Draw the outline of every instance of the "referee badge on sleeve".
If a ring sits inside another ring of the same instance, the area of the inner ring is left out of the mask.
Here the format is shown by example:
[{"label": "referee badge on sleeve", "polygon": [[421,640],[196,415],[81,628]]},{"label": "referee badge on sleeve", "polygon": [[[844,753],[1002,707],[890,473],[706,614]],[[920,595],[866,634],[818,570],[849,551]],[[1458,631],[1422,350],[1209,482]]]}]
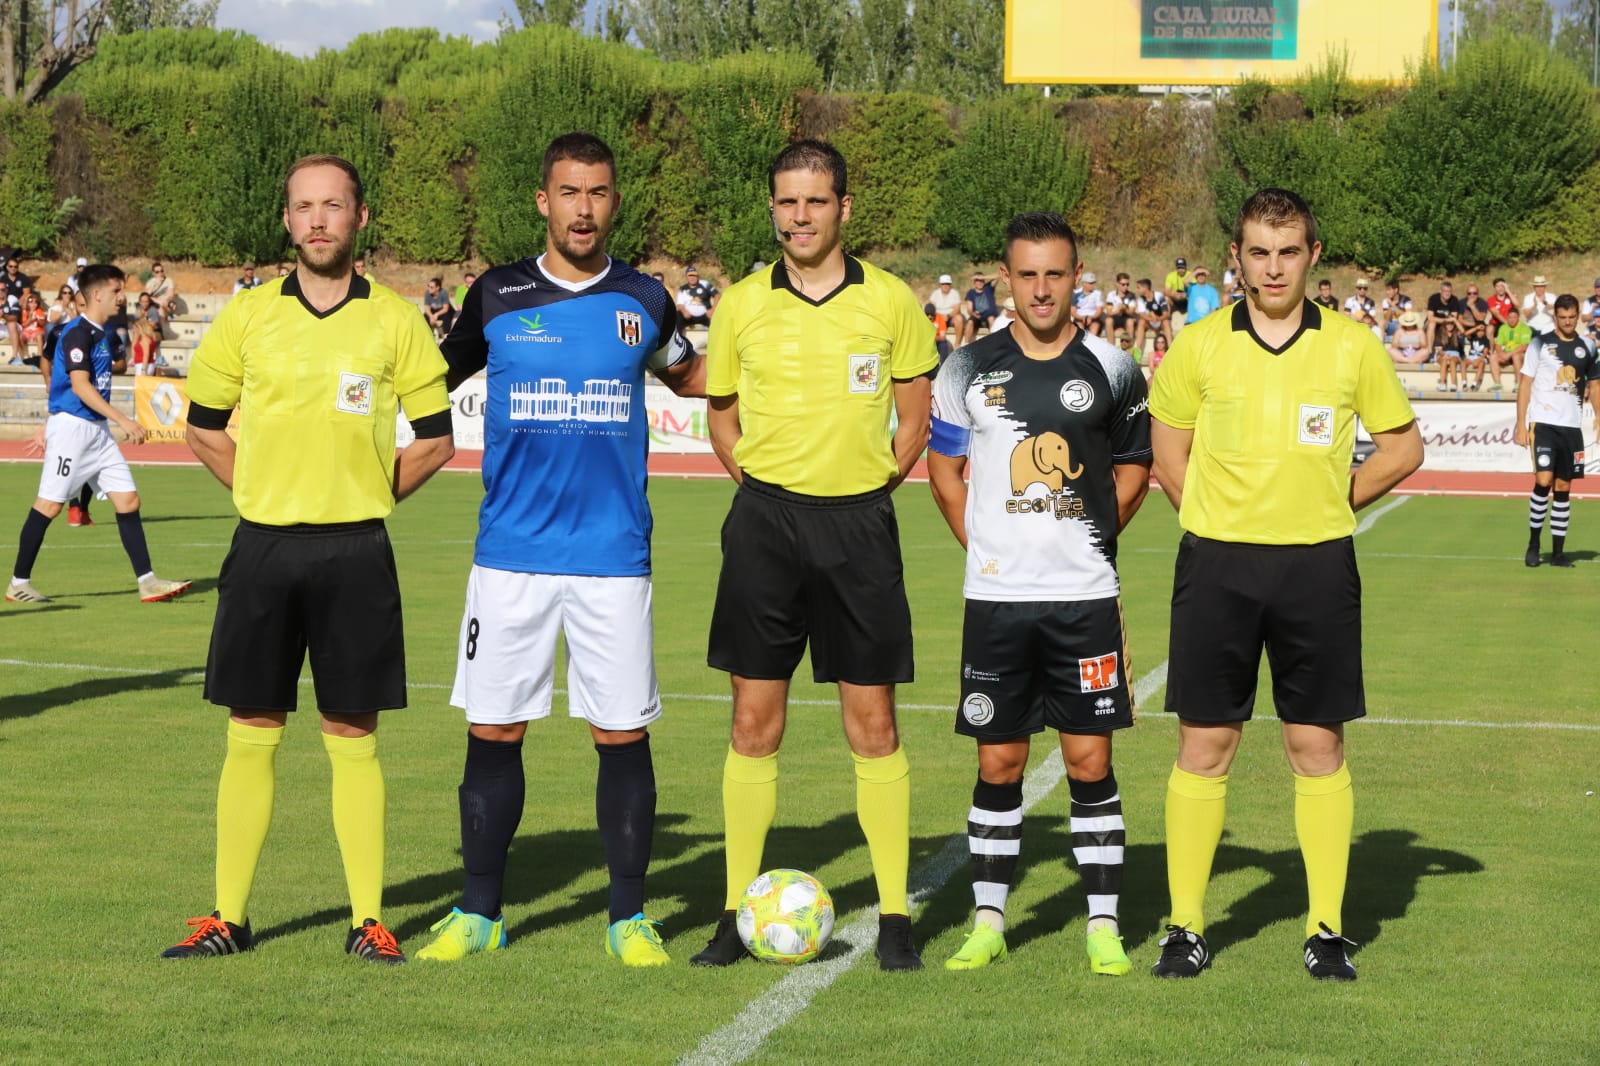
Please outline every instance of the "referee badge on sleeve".
[{"label": "referee badge on sleeve", "polygon": [[848,357],[849,393],[877,393],[879,384],[880,356],[876,354],[853,354]]},{"label": "referee badge on sleeve", "polygon": [[370,416],[372,408],[372,380],[371,376],[341,371],[336,400],[336,409],[342,412]]}]

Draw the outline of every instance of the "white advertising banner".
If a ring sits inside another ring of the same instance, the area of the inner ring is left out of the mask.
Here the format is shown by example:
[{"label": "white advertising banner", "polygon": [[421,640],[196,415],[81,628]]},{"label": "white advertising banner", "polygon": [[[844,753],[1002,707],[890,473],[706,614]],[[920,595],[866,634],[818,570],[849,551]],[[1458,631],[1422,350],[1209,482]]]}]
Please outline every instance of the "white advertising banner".
[{"label": "white advertising banner", "polygon": [[[706,422],[706,405],[704,400],[678,397],[664,386],[651,381],[645,388],[651,452],[712,454]],[[485,379],[481,376],[467,380],[451,394],[454,445],[461,450],[481,450],[484,446]],[[402,412],[397,424],[397,445],[404,447],[414,440],[409,425]]]},{"label": "white advertising banner", "polygon": [[[1516,405],[1511,402],[1442,401],[1413,404],[1425,446],[1425,470],[1522,473],[1532,470],[1528,450],[1514,443]],[[1583,411],[1586,462],[1585,469],[1589,475],[1600,475],[1600,447],[1597,442],[1593,413],[1586,405]]]}]

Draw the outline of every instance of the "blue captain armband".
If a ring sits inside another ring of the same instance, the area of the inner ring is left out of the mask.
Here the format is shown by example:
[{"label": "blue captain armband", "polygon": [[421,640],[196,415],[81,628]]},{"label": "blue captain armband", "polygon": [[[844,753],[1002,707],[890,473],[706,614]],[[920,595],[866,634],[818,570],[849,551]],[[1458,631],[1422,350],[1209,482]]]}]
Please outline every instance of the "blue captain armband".
[{"label": "blue captain armband", "polygon": [[969,430],[943,420],[937,417],[932,417],[929,449],[950,457],[959,457],[967,454],[971,434]]}]

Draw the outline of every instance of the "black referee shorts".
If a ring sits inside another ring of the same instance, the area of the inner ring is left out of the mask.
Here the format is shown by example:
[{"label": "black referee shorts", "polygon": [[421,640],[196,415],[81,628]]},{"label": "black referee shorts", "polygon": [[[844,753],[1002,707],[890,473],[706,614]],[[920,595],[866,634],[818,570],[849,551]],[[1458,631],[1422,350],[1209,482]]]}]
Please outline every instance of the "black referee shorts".
[{"label": "black referee shorts", "polygon": [[1569,481],[1583,478],[1585,470],[1585,461],[1583,432],[1580,428],[1534,423],[1530,425],[1530,447],[1536,473],[1552,472],[1555,479]]},{"label": "black referee shorts", "polygon": [[1333,725],[1366,715],[1361,654],[1360,581],[1351,537],[1312,545],[1257,545],[1216,541],[1185,533],[1176,561],[1170,633],[1166,710],[1185,719],[1207,723],[1243,722],[1253,714],[1262,647],[1266,647],[1278,717],[1288,723]]},{"label": "black referee shorts", "polygon": [[207,664],[204,694],[209,701],[230,708],[271,711],[295,711],[301,667],[309,650],[318,708],[324,712],[352,714],[404,707],[407,703],[401,601],[392,549],[382,521],[374,521],[308,526],[276,527],[241,521],[219,575],[218,605]]},{"label": "black referee shorts", "polygon": [[791,679],[810,640],[814,680],[869,685],[911,682],[914,674],[910,611],[906,598],[896,516],[887,490],[843,497],[810,497],[757,481],[745,475],[721,531],[723,558],[709,637],[708,665],[750,679]]}]

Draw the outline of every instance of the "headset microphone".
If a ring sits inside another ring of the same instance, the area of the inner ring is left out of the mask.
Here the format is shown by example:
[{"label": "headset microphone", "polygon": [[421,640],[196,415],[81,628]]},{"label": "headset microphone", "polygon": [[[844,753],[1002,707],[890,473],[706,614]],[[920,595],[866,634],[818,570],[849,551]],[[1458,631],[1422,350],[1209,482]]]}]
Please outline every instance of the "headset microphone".
[{"label": "headset microphone", "polygon": [[774,231],[781,243],[786,242],[791,238],[792,232],[781,229],[776,221],[774,209],[769,208],[769,218],[771,219]]}]

